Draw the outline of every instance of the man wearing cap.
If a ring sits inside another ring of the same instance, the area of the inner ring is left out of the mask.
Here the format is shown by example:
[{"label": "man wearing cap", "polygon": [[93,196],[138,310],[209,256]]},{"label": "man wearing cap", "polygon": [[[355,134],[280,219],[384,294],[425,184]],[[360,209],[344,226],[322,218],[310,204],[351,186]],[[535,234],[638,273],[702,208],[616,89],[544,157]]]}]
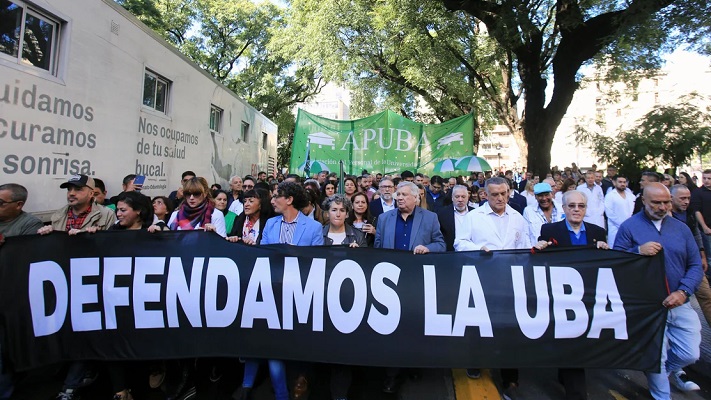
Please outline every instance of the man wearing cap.
[{"label": "man wearing cap", "polygon": [[528,228],[527,231],[530,243],[536,243],[540,234],[542,225],[545,224],[558,222],[564,219],[565,215],[560,205],[553,200],[553,190],[549,183],[544,182],[534,185],[534,192],[538,205],[527,206],[524,210],[523,216]]},{"label": "man wearing cap", "polygon": [[68,204],[53,214],[51,218],[52,224],[41,228],[36,232],[40,234],[47,234],[55,230],[67,231],[70,235],[88,231],[106,230],[116,222],[116,216],[111,210],[98,204],[94,203],[94,195],[93,191],[95,187],[94,179],[85,175],[73,175],[68,181],[61,184],[60,188],[67,188],[67,200]]}]

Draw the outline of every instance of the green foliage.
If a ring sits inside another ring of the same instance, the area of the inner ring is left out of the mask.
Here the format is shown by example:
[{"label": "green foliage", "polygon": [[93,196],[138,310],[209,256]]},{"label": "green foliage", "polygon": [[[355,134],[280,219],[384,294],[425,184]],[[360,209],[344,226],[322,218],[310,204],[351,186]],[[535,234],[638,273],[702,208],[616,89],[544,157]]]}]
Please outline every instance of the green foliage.
[{"label": "green foliage", "polygon": [[288,165],[289,155],[282,155],[289,152],[295,117],[290,113],[296,103],[303,102],[320,91],[324,84],[319,69],[309,64],[295,62],[282,56],[273,50],[270,44],[275,32],[285,29],[283,9],[267,1],[258,3],[250,0],[116,0],[175,46],[214,77],[252,105],[278,125],[278,166]]},{"label": "green foliage", "polygon": [[579,131],[578,140],[591,145],[593,151],[601,162],[617,165],[622,173],[632,175],[643,169],[657,169],[657,167],[669,167],[673,170],[690,162],[695,155],[708,153],[711,149],[711,108],[700,109],[693,101],[699,97],[693,94],[672,105],[657,106],[643,117],[635,128],[622,132],[619,136],[612,138],[599,133]]},{"label": "green foliage", "polygon": [[[321,65],[326,79],[347,84],[352,91],[352,115],[362,117],[386,109],[390,109],[410,118],[428,122],[443,121],[475,111],[481,122],[492,121],[493,109],[478,90],[478,83],[463,64],[489,65],[488,77],[493,83],[501,79],[496,67],[490,61],[497,58],[490,40],[477,35],[472,18],[462,13],[450,13],[440,3],[422,0],[347,1],[343,0],[295,0],[290,3],[287,28],[279,33],[275,43],[284,57]],[[416,96],[420,98],[424,104],[417,104]],[[430,106],[428,111],[422,105]]]}]

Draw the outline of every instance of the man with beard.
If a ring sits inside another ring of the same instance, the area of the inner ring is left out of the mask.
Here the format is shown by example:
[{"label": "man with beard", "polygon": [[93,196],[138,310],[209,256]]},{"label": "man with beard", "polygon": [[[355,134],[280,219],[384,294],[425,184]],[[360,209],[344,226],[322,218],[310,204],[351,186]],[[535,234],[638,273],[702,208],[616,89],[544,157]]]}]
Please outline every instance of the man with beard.
[{"label": "man with beard", "polygon": [[615,237],[620,226],[627,219],[632,216],[634,208],[634,195],[627,187],[627,179],[623,176],[617,176],[613,178],[614,189],[609,191],[605,196],[605,211],[608,222],[608,242],[614,246]]},{"label": "man with beard", "polygon": [[654,256],[663,250],[667,286],[669,293],[662,303],[668,310],[661,356],[661,369],[659,373],[646,372],[650,393],[654,399],[671,400],[670,387],[670,379],[680,390],[692,390],[691,382],[687,380],[682,368],[695,362],[700,356],[701,326],[698,316],[689,303],[689,298],[697,289],[702,279],[703,271],[699,249],[690,230],[685,223],[669,216],[672,206],[671,194],[665,186],[657,182],[645,184],[643,196],[644,211],[632,216],[620,226],[614,246],[614,250],[621,250],[647,256]]},{"label": "man with beard", "polygon": [[389,177],[385,177],[380,180],[379,187],[379,198],[371,201],[369,207],[372,216],[376,218],[383,213],[395,209],[396,205],[393,196],[395,189],[393,181]]}]

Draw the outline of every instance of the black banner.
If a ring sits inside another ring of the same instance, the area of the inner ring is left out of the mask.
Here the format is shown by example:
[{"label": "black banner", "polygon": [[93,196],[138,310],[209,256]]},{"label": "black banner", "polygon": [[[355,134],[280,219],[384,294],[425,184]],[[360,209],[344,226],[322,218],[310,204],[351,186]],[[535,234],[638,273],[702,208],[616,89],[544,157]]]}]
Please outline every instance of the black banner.
[{"label": "black banner", "polygon": [[214,234],[199,232],[103,232],[70,236],[63,234],[9,238],[0,249],[0,316],[4,329],[3,351],[15,369],[22,370],[64,360],[166,359],[200,357],[253,357],[378,366],[449,367],[590,367],[658,370],[666,311],[660,304],[666,296],[663,256],[650,257],[586,248],[542,252],[514,251],[447,253],[421,255],[387,250],[336,247],[250,246],[228,242]]}]

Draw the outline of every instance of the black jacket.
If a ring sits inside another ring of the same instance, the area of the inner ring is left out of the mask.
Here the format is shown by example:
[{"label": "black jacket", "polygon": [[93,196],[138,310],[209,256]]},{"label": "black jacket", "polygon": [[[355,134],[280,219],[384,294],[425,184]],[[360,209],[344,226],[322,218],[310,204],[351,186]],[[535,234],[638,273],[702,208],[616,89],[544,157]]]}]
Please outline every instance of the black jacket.
[{"label": "black jacket", "polygon": [[346,223],[345,226],[346,238],[344,243],[338,243],[334,244],[332,239],[328,235],[330,224],[324,225],[322,230],[324,243],[325,246],[330,246],[335,245],[357,243],[359,247],[369,247],[364,233],[357,229]]},{"label": "black jacket", "polygon": [[[456,237],[455,227],[454,206],[450,205],[449,207],[445,207],[440,210],[437,214],[440,226],[440,229],[443,235],[446,246],[446,251],[454,251],[453,243]],[[469,212],[474,208],[468,207]]]},{"label": "black jacket", "polygon": [[[555,223],[543,224],[541,228],[541,233],[538,240],[552,241],[550,240],[553,239],[558,242],[556,246],[563,247],[568,247],[572,246],[568,229],[566,225],[566,221],[564,220]],[[588,245],[592,245],[599,241],[606,241],[606,231],[602,228],[594,224],[583,222],[585,227],[587,243]]]}]

